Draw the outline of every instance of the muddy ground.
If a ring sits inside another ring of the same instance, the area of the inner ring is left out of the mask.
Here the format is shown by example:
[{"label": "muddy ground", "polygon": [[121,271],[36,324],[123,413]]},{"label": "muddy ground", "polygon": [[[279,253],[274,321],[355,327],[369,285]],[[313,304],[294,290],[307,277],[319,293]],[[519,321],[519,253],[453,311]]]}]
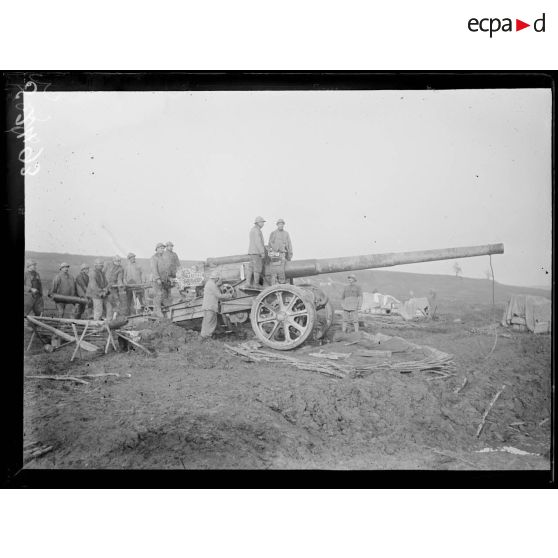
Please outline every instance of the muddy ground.
[{"label": "muddy ground", "polygon": [[[144,337],[146,344],[157,351],[153,357],[136,350],[96,356],[87,353],[70,364],[71,349],[67,346],[49,355],[37,342],[24,358],[24,375],[119,373],[119,377],[88,378],[89,384],[25,378],[24,401],[24,445],[53,449],[35,459],[26,454],[25,468],[120,469],[226,469],[230,468],[269,469],[305,468],[339,469],[460,469],[487,470],[510,469],[549,469],[551,372],[551,337],[503,330],[483,332],[477,330],[499,320],[500,310],[495,314],[489,305],[443,312],[437,321],[406,324],[394,317],[393,326],[366,317],[364,331],[400,336],[414,343],[429,346],[455,355],[455,376],[433,380],[434,373],[381,371],[360,377],[338,379],[280,364],[248,362],[226,351],[223,343],[237,344],[253,337],[247,327],[239,334],[227,334],[208,342],[201,342],[197,333],[166,323],[138,323],[138,328],[149,328],[152,333]],[[489,402],[504,384],[505,388],[489,414],[480,438],[475,433]],[[517,448],[528,455],[480,449]],[[339,324],[333,324],[329,340],[339,333]],[[288,354],[309,353],[308,347]],[[30,334],[26,331],[24,341],[27,346]]]}]

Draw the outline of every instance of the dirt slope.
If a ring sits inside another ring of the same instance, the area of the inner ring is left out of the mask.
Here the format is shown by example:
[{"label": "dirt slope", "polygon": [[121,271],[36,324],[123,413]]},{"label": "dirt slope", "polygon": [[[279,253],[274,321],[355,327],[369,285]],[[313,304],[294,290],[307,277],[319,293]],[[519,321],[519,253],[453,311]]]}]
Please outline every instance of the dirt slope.
[{"label": "dirt slope", "polygon": [[[157,351],[156,357],[133,351],[79,359],[70,365],[68,349],[47,355],[37,347],[25,356],[25,374],[71,374],[118,372],[121,377],[90,378],[88,384],[26,379],[25,384],[25,441],[54,446],[52,452],[26,463],[27,468],[182,468],[475,469],[549,469],[550,421],[542,422],[550,416],[550,337],[514,333],[512,338],[499,337],[493,352],[494,334],[472,334],[470,329],[487,323],[490,316],[488,307],[476,312],[462,313],[463,322],[454,324],[455,314],[443,314],[440,321],[422,326],[410,324],[391,328],[368,321],[365,331],[396,335],[455,354],[456,377],[429,381],[430,373],[377,372],[361,378],[337,379],[283,365],[247,362],[225,351],[223,342],[235,344],[243,340],[229,337],[202,343],[196,333],[171,324],[151,325],[147,343]],[[506,388],[493,408],[480,438],[475,435],[481,417],[493,396],[505,384]],[[485,448],[499,448],[510,446],[535,455],[515,455],[504,452],[476,453]],[[454,393],[466,377],[468,381],[460,393]],[[330,335],[330,341],[338,330],[337,323]]]}]

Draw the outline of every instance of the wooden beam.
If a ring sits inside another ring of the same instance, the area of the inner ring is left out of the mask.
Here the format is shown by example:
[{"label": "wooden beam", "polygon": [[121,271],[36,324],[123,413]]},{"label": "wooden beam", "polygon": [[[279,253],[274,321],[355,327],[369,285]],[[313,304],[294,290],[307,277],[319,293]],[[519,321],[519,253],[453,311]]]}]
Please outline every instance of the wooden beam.
[{"label": "wooden beam", "polygon": [[84,325],[89,324],[90,326],[94,326],[99,327],[104,326],[104,320],[90,320],[82,319],[64,318],[50,317],[46,317],[41,316],[38,319],[50,322],[54,322],[71,324]]}]

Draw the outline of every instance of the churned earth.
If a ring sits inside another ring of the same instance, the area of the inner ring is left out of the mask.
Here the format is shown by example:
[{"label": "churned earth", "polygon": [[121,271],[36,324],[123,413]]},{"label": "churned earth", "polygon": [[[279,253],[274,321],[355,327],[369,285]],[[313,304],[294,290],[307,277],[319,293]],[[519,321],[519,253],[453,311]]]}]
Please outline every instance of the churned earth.
[{"label": "churned earth", "polygon": [[[394,318],[393,326],[366,318],[363,331],[397,336],[455,355],[455,377],[435,379],[427,372],[378,371],[362,377],[333,378],[283,364],[250,362],[225,350],[225,342],[234,345],[253,337],[250,328],[203,343],[196,332],[165,322],[150,323],[138,321],[136,328],[143,329],[142,343],[154,350],[152,357],[136,349],[98,356],[88,353],[70,363],[71,348],[65,347],[53,353],[45,353],[37,342],[24,358],[24,375],[75,375],[116,372],[120,375],[86,379],[89,384],[28,378],[24,379],[24,443],[53,448],[45,455],[25,459],[24,468],[95,469],[311,469],[550,469],[551,336],[506,331],[508,337],[478,330],[495,321],[490,306],[478,306],[441,314],[437,321],[407,324]],[[479,438],[476,430],[489,403],[502,386],[506,386],[489,414]],[[308,354],[308,347],[288,353],[293,356]],[[336,323],[328,335],[331,342],[339,332]],[[30,333],[26,330],[24,342],[27,347]]]}]

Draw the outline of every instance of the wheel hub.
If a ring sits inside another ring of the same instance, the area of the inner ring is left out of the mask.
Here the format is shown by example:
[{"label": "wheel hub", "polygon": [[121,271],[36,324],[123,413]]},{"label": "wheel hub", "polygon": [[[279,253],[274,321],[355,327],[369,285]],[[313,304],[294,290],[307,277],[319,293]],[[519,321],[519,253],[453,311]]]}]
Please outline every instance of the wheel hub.
[{"label": "wheel hub", "polygon": [[286,313],[283,311],[279,311],[277,314],[277,319],[282,322],[284,322],[286,319]]}]

